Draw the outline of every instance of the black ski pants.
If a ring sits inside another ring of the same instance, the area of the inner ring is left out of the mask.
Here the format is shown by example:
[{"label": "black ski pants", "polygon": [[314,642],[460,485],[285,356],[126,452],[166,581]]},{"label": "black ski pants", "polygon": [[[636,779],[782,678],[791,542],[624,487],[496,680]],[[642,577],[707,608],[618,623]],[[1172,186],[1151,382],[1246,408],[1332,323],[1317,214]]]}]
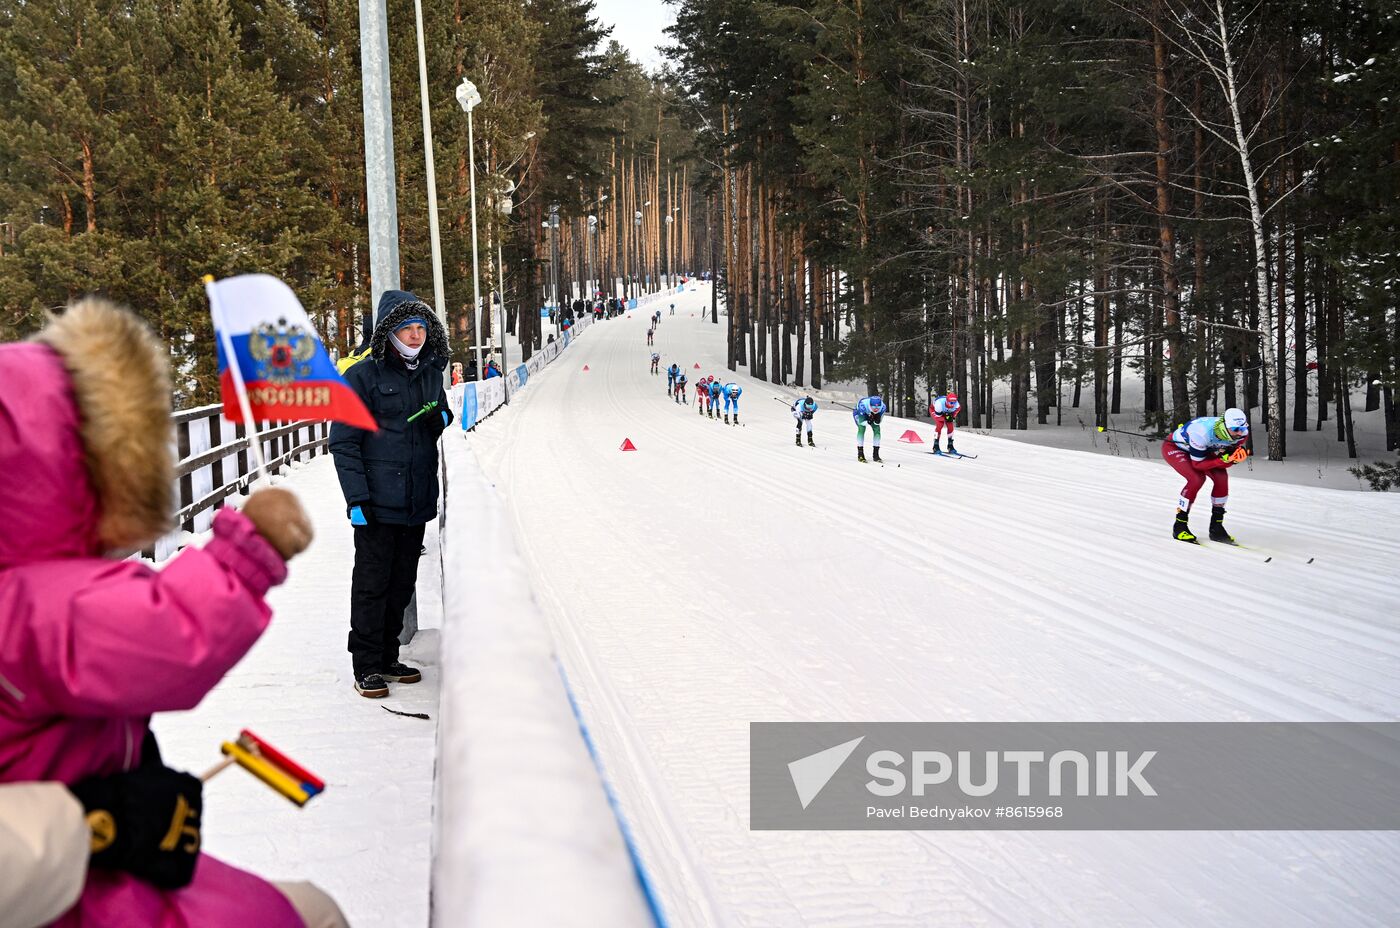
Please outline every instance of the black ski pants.
[{"label": "black ski pants", "polygon": [[356,674],[380,673],[398,660],[400,634],[402,630],[404,611],[414,595],[418,565],[425,532],[425,525],[410,526],[377,523],[355,527],[355,559],[352,576],[351,599],[351,628],[348,644]]}]

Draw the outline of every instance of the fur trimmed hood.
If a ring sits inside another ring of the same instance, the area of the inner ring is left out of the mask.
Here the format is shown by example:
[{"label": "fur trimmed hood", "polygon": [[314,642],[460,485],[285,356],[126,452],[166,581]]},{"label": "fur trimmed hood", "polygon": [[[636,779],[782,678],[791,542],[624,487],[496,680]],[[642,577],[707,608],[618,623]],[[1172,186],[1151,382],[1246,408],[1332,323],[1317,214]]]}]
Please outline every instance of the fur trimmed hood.
[{"label": "fur trimmed hood", "polygon": [[450,350],[445,330],[433,309],[411,292],[387,289],[381,296],[377,310],[374,330],[371,340],[372,358],[382,364],[388,359],[389,345],[388,337],[402,322],[416,315],[420,316],[426,321],[428,333],[423,352],[424,359],[429,365],[438,369],[444,369],[450,354]]},{"label": "fur trimmed hood", "polygon": [[170,393],[165,352],[139,317],[105,300],[90,297],[74,304],[62,315],[55,318],[28,343],[0,346],[0,515],[12,529],[0,544],[0,567],[47,558],[129,552],[143,547],[167,530],[171,522],[174,472],[170,443]]}]

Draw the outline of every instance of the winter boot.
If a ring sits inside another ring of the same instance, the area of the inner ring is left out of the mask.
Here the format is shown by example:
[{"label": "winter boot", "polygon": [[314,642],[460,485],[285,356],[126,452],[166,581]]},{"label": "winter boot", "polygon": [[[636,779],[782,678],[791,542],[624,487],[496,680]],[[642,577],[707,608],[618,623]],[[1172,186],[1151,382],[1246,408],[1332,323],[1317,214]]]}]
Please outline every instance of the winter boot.
[{"label": "winter boot", "polygon": [[404,684],[418,683],[422,678],[421,672],[417,669],[397,661],[385,667],[380,675],[384,680]]},{"label": "winter boot", "polygon": [[1223,518],[1226,510],[1222,507],[1218,506],[1212,508],[1212,513],[1209,531],[1209,540],[1230,544],[1236,544],[1235,540],[1225,529],[1223,525]]},{"label": "winter boot", "polygon": [[865,463],[866,459],[863,446],[858,446],[858,462]]},{"label": "winter boot", "polygon": [[1178,509],[1176,513],[1175,521],[1173,531],[1173,536],[1176,540],[1196,544],[1200,544],[1197,538],[1191,531],[1188,524],[1188,512]]},{"label": "winter boot", "polygon": [[873,449],[872,461],[878,463],[882,463],[880,455],[880,450],[879,446],[875,446]]},{"label": "winter boot", "polygon": [[382,676],[376,673],[361,674],[357,673],[354,680],[355,689],[362,696],[369,698],[382,698],[387,696],[389,691],[387,684]]},{"label": "winter boot", "polygon": [[807,443],[809,447],[816,447],[815,444],[812,432],[808,432],[807,439]]}]

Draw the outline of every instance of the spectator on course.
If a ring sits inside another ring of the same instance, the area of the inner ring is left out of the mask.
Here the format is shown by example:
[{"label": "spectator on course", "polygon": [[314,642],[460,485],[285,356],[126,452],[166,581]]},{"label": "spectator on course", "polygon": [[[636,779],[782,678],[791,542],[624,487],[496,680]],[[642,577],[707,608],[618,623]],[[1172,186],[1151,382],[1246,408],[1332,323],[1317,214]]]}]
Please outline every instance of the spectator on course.
[{"label": "spectator on course", "polygon": [[388,695],[388,682],[409,684],[421,681],[421,672],[398,661],[404,611],[414,594],[426,523],[436,517],[439,491],[437,439],[452,421],[441,376],[449,355],[445,331],[433,310],[409,291],[384,292],[378,307],[370,358],[349,369],[345,378],[374,416],[379,430],[371,432],[341,423],[332,425],[329,443],[355,535],[355,556],[351,592],[351,627],[348,648],[352,656],[355,688],[363,697],[380,698]]}]

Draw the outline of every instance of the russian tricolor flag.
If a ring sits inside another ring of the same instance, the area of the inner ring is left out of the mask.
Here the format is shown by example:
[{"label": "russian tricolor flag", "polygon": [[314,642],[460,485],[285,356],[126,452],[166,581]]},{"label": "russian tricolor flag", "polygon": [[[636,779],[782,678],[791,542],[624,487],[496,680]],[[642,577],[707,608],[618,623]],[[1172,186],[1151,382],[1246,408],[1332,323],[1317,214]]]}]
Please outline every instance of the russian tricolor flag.
[{"label": "russian tricolor flag", "polygon": [[285,282],[266,274],[250,274],[216,281],[211,277],[205,280],[215,329],[223,415],[231,422],[244,422],[241,393],[246,393],[247,411],[254,421],[334,420],[371,431],[378,430],[372,414],[336,370],[299,300]]}]

